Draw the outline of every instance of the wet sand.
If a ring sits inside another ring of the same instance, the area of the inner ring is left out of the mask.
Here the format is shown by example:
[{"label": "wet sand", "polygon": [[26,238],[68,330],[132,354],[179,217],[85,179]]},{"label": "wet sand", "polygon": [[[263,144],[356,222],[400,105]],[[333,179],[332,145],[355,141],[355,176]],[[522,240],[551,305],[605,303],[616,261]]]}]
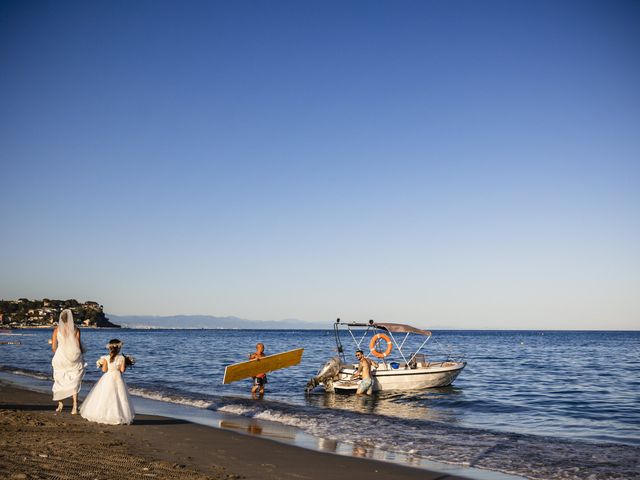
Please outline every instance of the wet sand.
[{"label": "wet sand", "polygon": [[372,460],[349,457],[314,451],[252,436],[195,424],[171,418],[139,414],[131,426],[109,426],[92,423],[71,414],[68,405],[60,415],[55,414],[55,405],[47,395],[0,383],[0,478],[29,479],[107,479],[122,478],[145,479],[253,479],[270,480],[283,479],[352,480],[391,479],[454,480],[460,477]]}]

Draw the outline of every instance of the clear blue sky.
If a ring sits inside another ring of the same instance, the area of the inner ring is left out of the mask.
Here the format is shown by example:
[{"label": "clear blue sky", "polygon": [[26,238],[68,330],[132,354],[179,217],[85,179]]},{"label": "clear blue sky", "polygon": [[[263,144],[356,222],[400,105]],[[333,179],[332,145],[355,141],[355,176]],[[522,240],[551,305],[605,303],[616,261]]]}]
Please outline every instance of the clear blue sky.
[{"label": "clear blue sky", "polygon": [[432,327],[495,328],[640,329],[640,3],[636,1],[489,1],[169,2],[152,0],[96,2],[0,1],[0,149],[1,179],[0,298],[73,298],[99,301],[113,314],[213,314],[259,319],[296,318],[313,321],[378,319]]}]

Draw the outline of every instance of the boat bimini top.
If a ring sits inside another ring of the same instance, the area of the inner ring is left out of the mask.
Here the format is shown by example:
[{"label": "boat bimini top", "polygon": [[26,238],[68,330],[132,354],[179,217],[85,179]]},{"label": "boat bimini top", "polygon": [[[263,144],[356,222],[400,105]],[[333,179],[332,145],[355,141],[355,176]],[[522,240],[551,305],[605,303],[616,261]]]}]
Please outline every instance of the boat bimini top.
[{"label": "boat bimini top", "polygon": [[[342,361],[346,363],[345,353],[341,341],[339,332],[341,328],[347,330],[358,350],[363,350],[362,344],[370,333],[374,333],[368,348],[369,352],[376,357],[386,363],[386,358],[390,353],[394,345],[396,346],[399,354],[406,364],[410,364],[429,340],[431,336],[431,331],[420,329],[409,325],[393,323],[378,323],[371,320],[367,323],[341,323],[339,317],[334,324],[334,332],[336,341],[337,349]],[[411,333],[425,337],[424,341],[420,345],[407,359],[402,349]],[[382,352],[378,350],[378,346],[382,341],[386,341],[386,351]],[[365,329],[361,336],[359,329]],[[394,334],[398,335],[400,341],[399,343]],[[404,333],[404,337],[400,336]]]}]

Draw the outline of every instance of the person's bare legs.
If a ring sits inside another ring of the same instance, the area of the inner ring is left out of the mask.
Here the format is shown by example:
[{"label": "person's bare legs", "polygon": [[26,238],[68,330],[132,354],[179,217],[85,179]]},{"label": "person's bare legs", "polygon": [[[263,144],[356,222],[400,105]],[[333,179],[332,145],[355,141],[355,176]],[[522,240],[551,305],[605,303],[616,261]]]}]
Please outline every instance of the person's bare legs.
[{"label": "person's bare legs", "polygon": [[58,401],[58,405],[56,409],[56,413],[58,413],[62,412],[63,408],[63,403],[62,401]]},{"label": "person's bare legs", "polygon": [[77,413],[77,392],[75,395],[74,393],[72,397],[73,401],[73,405],[71,413],[72,415],[76,415]]}]

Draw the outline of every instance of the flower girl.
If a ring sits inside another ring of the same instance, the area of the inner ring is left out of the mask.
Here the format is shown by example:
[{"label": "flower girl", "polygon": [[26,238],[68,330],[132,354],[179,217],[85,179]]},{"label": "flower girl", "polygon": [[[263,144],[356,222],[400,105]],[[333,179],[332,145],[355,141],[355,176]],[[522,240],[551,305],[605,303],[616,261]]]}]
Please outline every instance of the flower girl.
[{"label": "flower girl", "polygon": [[109,353],[98,360],[97,365],[104,373],[85,399],[80,409],[81,416],[90,421],[112,425],[132,423],[135,413],[133,405],[129,397],[127,387],[122,376],[129,362],[120,353],[123,343],[117,339],[111,339],[107,345]]}]

